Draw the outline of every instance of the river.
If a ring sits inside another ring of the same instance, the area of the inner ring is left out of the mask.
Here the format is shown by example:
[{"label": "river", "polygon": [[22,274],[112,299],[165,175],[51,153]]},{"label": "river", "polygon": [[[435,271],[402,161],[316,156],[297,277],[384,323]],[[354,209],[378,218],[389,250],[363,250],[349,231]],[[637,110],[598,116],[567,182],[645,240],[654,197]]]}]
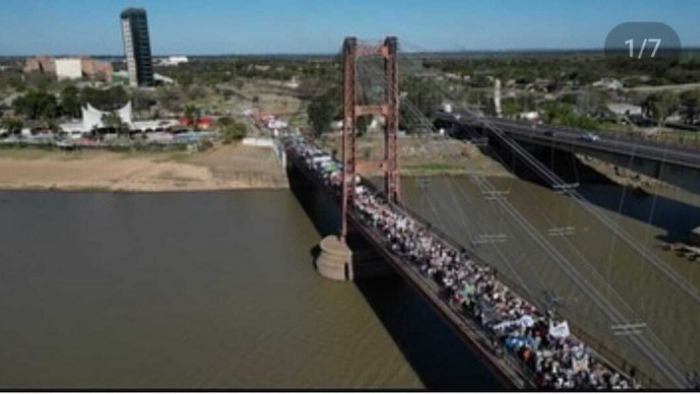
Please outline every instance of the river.
[{"label": "river", "polygon": [[[307,213],[290,190],[189,193],[110,193],[0,192],[0,315],[0,388],[374,388],[493,389],[501,386],[417,294],[398,277],[379,278],[355,283],[336,283],[321,278],[312,268],[312,250],[321,237],[317,229],[334,225],[309,219],[333,205],[318,195]],[[523,180],[493,179],[495,186],[545,236],[552,227],[573,227],[569,237],[546,236],[576,263],[582,275],[630,316],[644,322],[669,348],[662,351],[695,368],[699,358],[692,346],[695,327],[700,326],[698,307],[672,284],[566,198]],[[468,177],[405,178],[402,185],[404,201],[466,245],[479,235],[506,234],[506,242],[477,246],[478,256],[487,260],[535,299],[553,304],[576,325],[595,333],[602,344],[634,359],[628,343],[612,334],[608,323],[561,270],[555,267],[520,229],[497,211]],[[681,238],[700,219],[696,198],[660,191],[658,198],[628,193],[623,201],[620,187],[609,185],[583,185],[581,191],[617,223],[696,286],[700,283],[700,267],[658,247],[664,240]]]},{"label": "river", "polygon": [[359,284],[330,282],[314,273],[310,253],[321,237],[290,190],[193,193],[110,193],[0,192],[0,388],[437,388],[488,389],[500,387],[495,380],[413,290],[397,277],[368,280]]}]

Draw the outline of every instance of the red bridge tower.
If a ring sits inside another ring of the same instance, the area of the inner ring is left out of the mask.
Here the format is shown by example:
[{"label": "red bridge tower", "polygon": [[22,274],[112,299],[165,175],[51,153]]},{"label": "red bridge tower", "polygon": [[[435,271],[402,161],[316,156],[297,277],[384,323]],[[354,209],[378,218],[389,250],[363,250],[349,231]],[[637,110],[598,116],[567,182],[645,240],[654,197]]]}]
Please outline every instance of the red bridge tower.
[{"label": "red bridge tower", "polygon": [[[358,45],[356,37],[348,37],[344,40],[343,51],[343,111],[342,150],[343,172],[342,199],[342,217],[341,240],[344,240],[347,234],[347,217],[348,207],[354,198],[356,182],[356,133],[355,126],[357,117],[368,115],[382,115],[385,119],[385,152],[383,164],[385,179],[385,193],[389,202],[399,202],[399,171],[397,137],[398,128],[399,102],[397,43],[397,37],[387,37],[382,45]],[[358,105],[356,60],[363,56],[382,56],[384,60],[385,95],[383,102],[379,105]]]}]

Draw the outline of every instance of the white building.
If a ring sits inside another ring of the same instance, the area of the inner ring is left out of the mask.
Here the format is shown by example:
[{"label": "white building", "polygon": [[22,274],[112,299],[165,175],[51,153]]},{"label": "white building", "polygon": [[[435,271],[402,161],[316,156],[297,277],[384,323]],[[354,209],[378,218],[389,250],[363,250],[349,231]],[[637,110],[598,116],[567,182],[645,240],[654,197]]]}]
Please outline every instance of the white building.
[{"label": "white building", "polygon": [[527,120],[525,121],[535,122],[539,120],[539,116],[538,112],[534,111],[524,111],[526,112],[521,112],[516,115],[516,119]]},{"label": "white building", "polygon": [[267,128],[272,129],[277,129],[286,128],[288,127],[288,123],[280,120],[272,120],[267,123]]},{"label": "white building", "polygon": [[598,88],[602,88],[608,90],[619,90],[623,88],[623,85],[619,80],[611,78],[601,78],[600,80],[593,83],[592,86]]},{"label": "white building", "polygon": [[141,130],[143,131],[149,129],[154,130],[158,128],[166,128],[180,125],[178,119],[172,118],[174,119],[158,119],[152,120],[132,121],[132,128],[135,130]]},{"label": "white building", "polygon": [[292,89],[297,89],[299,86],[300,85],[296,77],[294,75],[290,81],[285,83],[285,87],[286,86]]},{"label": "white building", "polygon": [[185,56],[170,56],[166,58],[160,60],[160,65],[165,66],[176,66],[181,63],[187,63],[189,59]]},{"label": "white building", "polygon": [[80,58],[65,58],[61,59],[55,59],[55,67],[57,78],[62,79],[77,79],[82,78],[82,62]]},{"label": "white building", "polygon": [[[108,111],[102,111],[93,107],[88,103],[87,105],[81,108],[83,124],[83,130],[90,131],[96,128],[104,127],[102,120],[103,115],[110,113]],[[130,100],[126,105],[116,111],[115,111],[121,118],[122,122],[126,124],[128,128],[132,128],[133,121],[132,120],[132,106]]]},{"label": "white building", "polygon": [[642,110],[641,106],[627,103],[617,102],[611,102],[606,104],[606,106],[609,110],[617,115],[642,115]]}]

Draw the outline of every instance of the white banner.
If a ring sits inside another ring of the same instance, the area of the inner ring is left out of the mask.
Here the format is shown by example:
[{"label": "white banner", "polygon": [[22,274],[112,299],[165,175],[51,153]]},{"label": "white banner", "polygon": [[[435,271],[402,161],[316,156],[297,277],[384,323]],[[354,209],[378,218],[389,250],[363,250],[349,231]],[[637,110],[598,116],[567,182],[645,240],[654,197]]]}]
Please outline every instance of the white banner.
[{"label": "white banner", "polygon": [[564,321],[553,327],[551,322],[550,321],[549,334],[549,335],[555,338],[565,338],[569,336],[570,332],[568,324],[566,321]]},{"label": "white banner", "polygon": [[535,322],[533,318],[529,315],[523,315],[518,321],[521,326],[526,327],[530,327],[534,326]]}]

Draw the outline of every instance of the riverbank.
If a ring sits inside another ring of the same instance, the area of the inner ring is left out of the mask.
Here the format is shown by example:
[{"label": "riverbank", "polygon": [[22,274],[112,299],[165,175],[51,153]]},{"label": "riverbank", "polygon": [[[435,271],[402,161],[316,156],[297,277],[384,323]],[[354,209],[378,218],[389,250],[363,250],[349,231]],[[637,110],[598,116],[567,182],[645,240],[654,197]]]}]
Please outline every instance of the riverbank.
[{"label": "riverbank", "polygon": [[642,193],[651,194],[657,193],[661,189],[675,189],[676,187],[663,181],[605,161],[587,155],[579,154],[575,154],[581,163],[591,168],[606,177],[612,182],[621,186],[635,190]]},{"label": "riverbank", "polygon": [[227,190],[246,189],[276,189],[288,187],[285,174],[270,148],[239,145],[218,145],[204,152],[193,153],[185,152],[141,152],[119,153],[95,150],[72,152],[51,151],[29,148],[0,150],[0,189],[9,190],[119,191],[138,192]]}]

